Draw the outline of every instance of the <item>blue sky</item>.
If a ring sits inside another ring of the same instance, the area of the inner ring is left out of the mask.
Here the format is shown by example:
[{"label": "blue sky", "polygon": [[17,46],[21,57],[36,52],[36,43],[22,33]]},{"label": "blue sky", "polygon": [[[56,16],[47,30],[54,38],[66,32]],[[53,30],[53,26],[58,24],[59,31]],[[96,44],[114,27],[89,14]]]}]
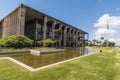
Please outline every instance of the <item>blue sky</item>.
[{"label": "blue sky", "polygon": [[[119,31],[120,23],[120,0],[1,0],[0,3],[0,19],[1,19],[5,16],[15,8],[21,3],[22,3],[35,9],[58,19],[83,30],[89,33],[90,39],[94,39],[95,38],[99,39],[102,36],[107,38],[105,39],[109,39],[117,42],[118,45],[120,41],[120,29]],[[110,26],[110,30],[107,30],[105,26],[107,21],[109,21]],[[110,33],[110,37],[109,35]]]}]

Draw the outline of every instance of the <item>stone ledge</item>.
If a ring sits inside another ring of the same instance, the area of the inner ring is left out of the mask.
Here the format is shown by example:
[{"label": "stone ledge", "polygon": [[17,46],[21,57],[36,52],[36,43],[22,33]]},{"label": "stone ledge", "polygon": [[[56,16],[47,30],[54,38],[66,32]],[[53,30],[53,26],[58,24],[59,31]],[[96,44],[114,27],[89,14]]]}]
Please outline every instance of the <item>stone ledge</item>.
[{"label": "stone ledge", "polygon": [[40,51],[35,50],[31,50],[30,48],[29,52],[30,50],[30,54],[38,56],[40,56]]},{"label": "stone ledge", "polygon": [[52,50],[44,51],[40,51],[41,54],[46,53],[53,53],[60,52],[64,52],[66,50],[64,49],[59,49],[57,50]]},{"label": "stone ledge", "polygon": [[66,50],[64,49],[52,50],[44,50],[40,51],[36,50],[31,50],[30,48],[30,54],[38,56],[40,56],[40,54],[42,54],[53,53],[64,52]]},{"label": "stone ledge", "polygon": [[11,54],[24,53],[30,53],[30,51],[28,50],[23,50],[21,51],[17,51],[5,52],[0,52],[0,55],[7,54]]}]

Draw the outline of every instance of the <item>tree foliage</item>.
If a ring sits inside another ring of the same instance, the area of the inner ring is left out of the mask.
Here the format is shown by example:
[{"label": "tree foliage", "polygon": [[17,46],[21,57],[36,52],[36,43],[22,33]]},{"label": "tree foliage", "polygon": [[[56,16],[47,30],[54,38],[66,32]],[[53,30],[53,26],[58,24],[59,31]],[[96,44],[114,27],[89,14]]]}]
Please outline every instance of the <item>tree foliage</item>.
[{"label": "tree foliage", "polygon": [[0,45],[3,47],[12,47],[17,48],[30,47],[33,45],[33,40],[32,40],[25,36],[21,35],[14,35],[0,39]]},{"label": "tree foliage", "polygon": [[106,46],[110,47],[114,47],[115,46],[115,42],[111,41],[109,41],[105,40],[102,45],[108,47]]},{"label": "tree foliage", "polygon": [[39,43],[40,45],[44,43],[44,45],[45,43],[47,47],[49,44],[54,44],[56,41],[52,39],[44,39],[46,40],[42,40],[38,41],[38,45]]},{"label": "tree foliage", "polygon": [[[110,41],[106,40],[103,41],[103,42],[99,40],[93,39],[91,42],[89,39],[88,44],[88,46],[99,46],[110,47],[114,47],[115,46],[115,42]],[[102,40],[104,39],[103,37]]]}]

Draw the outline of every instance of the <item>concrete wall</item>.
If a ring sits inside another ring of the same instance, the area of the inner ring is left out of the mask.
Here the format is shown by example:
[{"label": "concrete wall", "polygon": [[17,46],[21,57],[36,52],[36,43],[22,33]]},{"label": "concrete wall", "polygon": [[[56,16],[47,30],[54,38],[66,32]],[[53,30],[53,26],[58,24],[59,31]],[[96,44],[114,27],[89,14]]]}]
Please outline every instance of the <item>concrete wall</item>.
[{"label": "concrete wall", "polygon": [[0,39],[2,36],[2,23],[0,21]]},{"label": "concrete wall", "polygon": [[18,34],[18,30],[19,24],[20,20],[19,22],[19,17],[20,9],[18,9],[16,10],[10,14],[6,17],[4,18],[3,29],[3,37],[8,36],[15,34]]},{"label": "concrete wall", "polygon": [[25,16],[25,7],[22,7],[22,5],[20,6],[7,16],[2,20],[4,20],[3,24],[2,28],[3,26],[3,32],[2,37],[10,36],[11,35],[16,35],[14,34],[19,35],[24,34],[24,30]]}]

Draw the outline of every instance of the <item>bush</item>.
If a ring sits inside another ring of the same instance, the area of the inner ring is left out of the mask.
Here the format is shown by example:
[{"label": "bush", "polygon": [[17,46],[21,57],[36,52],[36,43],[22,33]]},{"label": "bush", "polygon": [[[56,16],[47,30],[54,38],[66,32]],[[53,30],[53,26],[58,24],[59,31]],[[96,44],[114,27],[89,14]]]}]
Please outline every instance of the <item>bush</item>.
[{"label": "bush", "polygon": [[30,39],[25,36],[21,35],[14,35],[0,39],[0,45],[3,47],[12,47],[17,48],[30,47],[33,45],[33,40]]},{"label": "bush", "polygon": [[42,43],[46,44],[47,47],[49,44],[53,44],[57,41],[55,41],[51,39],[47,39],[45,40],[38,41],[38,45],[39,43],[41,46]]}]

